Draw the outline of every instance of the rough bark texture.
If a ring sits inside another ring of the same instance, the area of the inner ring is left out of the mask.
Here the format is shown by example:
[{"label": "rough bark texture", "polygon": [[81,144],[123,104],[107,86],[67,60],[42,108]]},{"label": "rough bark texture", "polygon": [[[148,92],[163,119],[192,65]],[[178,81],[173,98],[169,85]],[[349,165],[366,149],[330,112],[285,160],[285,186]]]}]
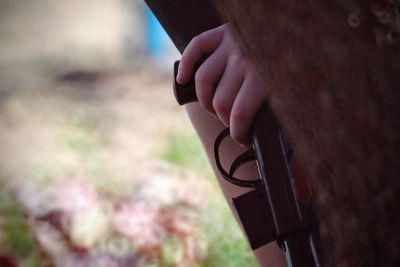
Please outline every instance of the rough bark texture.
[{"label": "rough bark texture", "polygon": [[[255,63],[269,93],[269,102],[294,145],[294,151],[311,173],[313,187],[317,197],[316,208],[319,218],[325,256],[325,266],[400,266],[400,46],[386,41],[386,33],[399,27],[399,21],[379,22],[379,10],[385,10],[386,1],[363,1],[362,6],[353,1],[281,0],[218,0],[217,5],[222,14],[231,22],[237,32],[244,50]],[[349,18],[353,11],[356,17]]]}]

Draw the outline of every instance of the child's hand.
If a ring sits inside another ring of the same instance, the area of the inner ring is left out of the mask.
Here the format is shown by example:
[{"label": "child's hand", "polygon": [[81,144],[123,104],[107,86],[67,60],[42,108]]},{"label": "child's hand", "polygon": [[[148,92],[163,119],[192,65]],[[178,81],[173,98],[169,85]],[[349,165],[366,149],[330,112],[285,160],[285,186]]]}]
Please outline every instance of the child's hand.
[{"label": "child's hand", "polygon": [[230,126],[232,138],[240,144],[249,145],[249,131],[255,115],[266,99],[266,90],[262,87],[259,79],[253,66],[248,59],[244,56],[233,37],[228,23],[221,26],[203,33],[197,36],[189,43],[182,56],[178,71],[177,80],[178,84],[184,84],[188,82],[192,76],[195,64],[203,54],[212,53],[204,63],[200,66],[195,75],[196,93],[201,106],[218,117],[226,126]]}]

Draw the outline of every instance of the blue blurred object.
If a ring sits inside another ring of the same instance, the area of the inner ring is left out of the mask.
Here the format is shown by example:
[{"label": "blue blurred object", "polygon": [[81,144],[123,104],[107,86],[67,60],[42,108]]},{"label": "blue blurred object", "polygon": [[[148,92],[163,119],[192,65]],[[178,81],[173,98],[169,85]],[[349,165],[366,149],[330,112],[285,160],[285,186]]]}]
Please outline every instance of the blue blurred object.
[{"label": "blue blurred object", "polygon": [[171,42],[168,36],[160,24],[157,19],[150,10],[150,9],[146,7],[146,16],[147,38],[147,51],[149,55],[155,58],[163,57],[168,52]]},{"label": "blue blurred object", "polygon": [[152,58],[161,71],[170,72],[174,63],[180,56],[179,52],[175,47],[167,34],[157,19],[153,14],[150,9],[146,7],[145,11],[146,27],[146,46],[148,55]]}]

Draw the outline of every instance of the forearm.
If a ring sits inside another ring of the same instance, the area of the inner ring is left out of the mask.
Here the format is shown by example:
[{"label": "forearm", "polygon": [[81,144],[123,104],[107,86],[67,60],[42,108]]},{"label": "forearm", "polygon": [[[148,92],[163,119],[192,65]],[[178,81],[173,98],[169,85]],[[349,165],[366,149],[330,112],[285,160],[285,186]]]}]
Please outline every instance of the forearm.
[{"label": "forearm", "polygon": [[[237,215],[234,211],[231,200],[232,198],[244,194],[251,189],[243,188],[231,184],[224,179],[219,173],[215,164],[213,152],[214,141],[217,136],[225,127],[220,121],[216,119],[209,113],[202,109],[198,103],[194,103],[186,105],[189,116],[202,142],[208,156],[211,164],[225,197],[231,208],[235,217],[240,224]],[[254,254],[261,267],[276,267],[285,266],[283,255],[279,247],[273,242],[254,251]],[[222,165],[227,166],[240,154],[246,150],[235,144],[229,137],[222,144],[220,152]],[[255,164],[246,164],[237,171],[237,176],[246,179],[254,179],[259,176],[257,168]]]}]

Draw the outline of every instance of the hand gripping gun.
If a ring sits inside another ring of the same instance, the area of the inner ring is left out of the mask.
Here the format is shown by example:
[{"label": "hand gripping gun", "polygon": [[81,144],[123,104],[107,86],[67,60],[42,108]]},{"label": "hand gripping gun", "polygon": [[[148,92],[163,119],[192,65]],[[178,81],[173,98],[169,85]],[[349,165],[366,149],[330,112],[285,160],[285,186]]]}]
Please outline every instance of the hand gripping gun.
[{"label": "hand gripping gun", "polygon": [[[229,129],[225,129],[216,139],[214,149],[214,154],[217,167],[225,179],[238,186],[254,188],[253,190],[232,200],[242,223],[251,247],[255,249],[273,241],[277,241],[284,253],[289,267],[321,267],[321,255],[317,221],[312,206],[312,197],[302,198],[296,190],[295,176],[300,175],[298,165],[288,144],[279,123],[267,103],[261,107],[252,125],[252,147],[234,161],[227,172],[220,163],[219,154],[219,147],[223,139],[229,135]],[[207,0],[145,0],[181,54],[192,38],[203,32],[221,25],[223,22],[211,3]],[[176,83],[175,79],[179,61],[174,64],[174,92],[177,102],[181,105],[192,102],[197,101],[195,86],[193,79],[183,86]],[[235,171],[243,164],[253,160],[257,162],[260,178],[252,181],[244,180],[234,177]],[[198,64],[199,67],[207,56],[206,54]]]}]

